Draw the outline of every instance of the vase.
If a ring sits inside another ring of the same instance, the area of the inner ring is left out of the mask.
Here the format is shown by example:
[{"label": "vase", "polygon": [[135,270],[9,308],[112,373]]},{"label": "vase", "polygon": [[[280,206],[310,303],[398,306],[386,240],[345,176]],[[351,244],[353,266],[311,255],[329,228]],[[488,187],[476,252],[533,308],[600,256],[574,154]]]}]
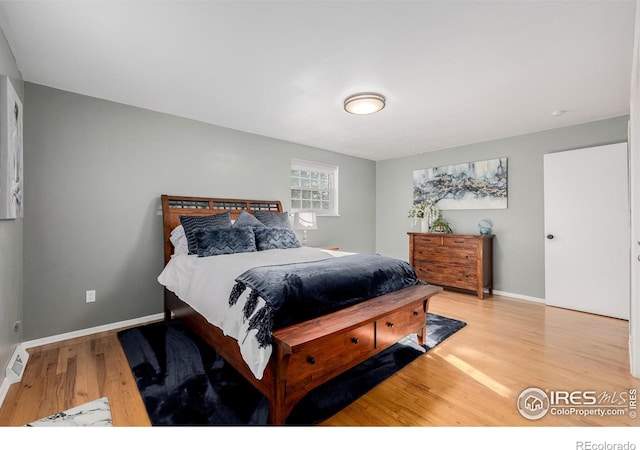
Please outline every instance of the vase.
[{"label": "vase", "polygon": [[421,230],[421,232],[425,233],[429,231],[430,224],[428,218],[422,218],[420,222]]}]

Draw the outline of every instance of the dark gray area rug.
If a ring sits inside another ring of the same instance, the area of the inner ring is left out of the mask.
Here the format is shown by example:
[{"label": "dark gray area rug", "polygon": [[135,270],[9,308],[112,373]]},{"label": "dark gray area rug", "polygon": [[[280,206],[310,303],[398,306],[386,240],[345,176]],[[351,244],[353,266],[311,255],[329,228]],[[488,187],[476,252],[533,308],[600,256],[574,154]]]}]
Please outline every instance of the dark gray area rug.
[{"label": "dark gray area rug", "polygon": [[[161,322],[121,331],[118,335],[146,407],[151,422],[154,426],[235,425],[266,425],[268,417],[268,402],[260,393],[228,364],[210,347],[194,334],[179,319],[167,323]],[[298,403],[287,420],[288,425],[314,425],[332,416],[399,370],[464,327],[467,323],[428,312],[427,323],[427,346],[418,346],[416,339],[406,339],[313,390]]]}]

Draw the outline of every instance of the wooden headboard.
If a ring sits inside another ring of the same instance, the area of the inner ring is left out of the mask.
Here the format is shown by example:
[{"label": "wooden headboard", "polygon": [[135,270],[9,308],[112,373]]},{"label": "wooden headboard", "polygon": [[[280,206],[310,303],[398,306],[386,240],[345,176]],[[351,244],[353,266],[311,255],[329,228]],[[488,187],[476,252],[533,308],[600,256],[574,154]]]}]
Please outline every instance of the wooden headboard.
[{"label": "wooden headboard", "polygon": [[180,224],[180,216],[205,216],[227,212],[230,212],[232,219],[236,219],[243,210],[252,213],[255,211],[261,211],[277,213],[283,212],[281,201],[271,200],[233,199],[162,195],[163,226],[164,242],[164,259],[165,265],[170,260],[173,250],[170,240],[171,231]]}]

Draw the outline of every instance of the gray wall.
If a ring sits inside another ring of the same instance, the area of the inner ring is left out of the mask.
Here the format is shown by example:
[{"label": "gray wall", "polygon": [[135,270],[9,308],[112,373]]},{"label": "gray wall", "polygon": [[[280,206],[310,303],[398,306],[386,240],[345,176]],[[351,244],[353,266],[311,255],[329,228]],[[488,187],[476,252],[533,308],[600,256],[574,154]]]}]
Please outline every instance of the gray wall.
[{"label": "gray wall", "polygon": [[[22,329],[14,334],[14,325],[17,321],[21,321],[23,316],[23,219],[14,220],[0,220],[0,377],[4,377],[4,371],[16,347],[22,340]],[[23,92],[24,88],[22,78],[4,35],[0,30],[0,74],[8,76],[21,99],[24,99]]]},{"label": "gray wall", "polygon": [[469,210],[443,211],[443,215],[452,225],[454,232],[478,234],[477,222],[486,217],[494,224],[494,285],[496,290],[526,297],[544,299],[544,229],[543,192],[543,154],[626,141],[628,116],[606,120],[465,146],[403,158],[379,162],[376,167],[376,249],[379,253],[404,259],[408,259],[408,240],[407,231],[420,231],[413,227],[407,214],[412,202],[412,178],[414,170],[426,168],[501,157],[508,157],[508,208],[503,210]]},{"label": "gray wall", "polygon": [[[542,155],[546,153],[624,141],[627,134],[627,116],[376,163],[316,149],[26,83],[25,95],[24,339],[29,340],[162,312],[162,290],[156,279],[162,268],[162,237],[159,195],[164,194],[281,199],[288,208],[288,176],[291,157],[340,165],[340,217],[320,217],[319,230],[309,232],[309,245],[338,246],[349,251],[378,253],[408,259],[408,231],[412,229],[407,213],[411,202],[413,169],[501,157],[509,157],[509,207],[505,210],[444,211],[458,233],[477,233],[476,223],[486,217],[495,224],[495,290],[536,298],[544,298],[543,188]],[[97,290],[97,303],[85,304],[86,289]],[[0,263],[12,268],[11,276],[20,276],[20,271],[4,262],[4,255]],[[11,295],[20,297],[20,283],[15,283]],[[9,253],[19,260],[20,249],[12,248]],[[18,237],[21,227],[7,236]],[[0,227],[0,242],[5,235]]]},{"label": "gray wall", "polygon": [[[375,162],[351,157],[62,91],[25,82],[25,147],[24,291],[25,341],[162,312],[162,288],[156,280],[163,266],[160,194],[243,198],[280,199],[288,209],[290,159],[295,158],[339,165],[340,217],[320,217],[317,231],[309,231],[309,245],[336,246],[348,251],[371,252],[375,250]],[[96,303],[85,304],[85,292],[88,288],[97,290]]]}]

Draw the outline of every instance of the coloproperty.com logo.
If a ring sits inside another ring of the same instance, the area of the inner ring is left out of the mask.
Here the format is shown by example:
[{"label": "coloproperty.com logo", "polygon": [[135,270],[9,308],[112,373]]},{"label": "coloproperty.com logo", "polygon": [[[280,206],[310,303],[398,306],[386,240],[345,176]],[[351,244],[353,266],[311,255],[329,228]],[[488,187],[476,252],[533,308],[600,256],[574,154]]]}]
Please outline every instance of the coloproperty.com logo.
[{"label": "coloproperty.com logo", "polygon": [[605,391],[579,390],[570,391],[564,390],[542,390],[533,386],[522,391],[517,400],[517,407],[522,416],[530,420],[537,420],[549,414],[559,416],[575,415],[586,416],[628,416],[634,420],[637,416],[637,389],[631,388],[627,390],[610,392]]}]

